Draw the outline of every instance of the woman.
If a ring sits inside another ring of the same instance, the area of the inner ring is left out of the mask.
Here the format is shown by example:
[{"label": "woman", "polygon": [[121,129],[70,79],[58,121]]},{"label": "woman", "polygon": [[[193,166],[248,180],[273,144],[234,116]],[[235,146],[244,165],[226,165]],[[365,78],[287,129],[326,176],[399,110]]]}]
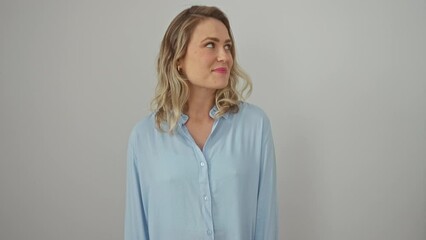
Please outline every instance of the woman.
[{"label": "woman", "polygon": [[128,151],[128,166],[125,227],[125,240],[187,240],[200,239],[241,240],[278,240],[275,160],[273,141],[269,120],[262,110],[255,106],[242,101],[244,93],[251,93],[251,83],[247,75],[241,70],[236,62],[234,41],[229,23],[224,13],[215,7],[193,6],[180,13],[169,26],[162,41],[157,65],[158,83],[153,104],[155,111],[135,126],[130,137]]}]

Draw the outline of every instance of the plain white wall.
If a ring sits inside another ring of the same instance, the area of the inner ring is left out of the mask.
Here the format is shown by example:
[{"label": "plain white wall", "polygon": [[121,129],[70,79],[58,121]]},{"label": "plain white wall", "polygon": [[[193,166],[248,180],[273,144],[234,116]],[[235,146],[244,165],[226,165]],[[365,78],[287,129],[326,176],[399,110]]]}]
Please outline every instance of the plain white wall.
[{"label": "plain white wall", "polygon": [[273,125],[277,156],[280,203],[281,239],[290,240],[422,240],[426,237],[426,0],[317,1],[313,0],[255,1],[190,1],[82,0],[78,1],[50,0],[0,0],[0,113],[0,240],[21,240],[122,239],[123,231],[125,184],[125,159],[128,136],[133,125],[149,111],[149,104],[155,85],[155,61],[161,39],[168,24],[177,13],[193,4],[217,5],[229,15],[236,40],[239,62],[254,79],[254,92],[249,101],[263,108],[270,117]]}]

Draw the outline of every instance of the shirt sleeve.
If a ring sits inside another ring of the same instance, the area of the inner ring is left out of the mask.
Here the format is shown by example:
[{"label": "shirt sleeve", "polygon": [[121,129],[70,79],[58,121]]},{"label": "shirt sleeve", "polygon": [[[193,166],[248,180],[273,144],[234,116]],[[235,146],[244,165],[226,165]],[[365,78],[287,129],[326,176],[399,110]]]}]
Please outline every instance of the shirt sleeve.
[{"label": "shirt sleeve", "polygon": [[149,240],[148,229],[146,218],[144,211],[141,191],[141,187],[139,173],[136,163],[136,159],[134,151],[134,138],[130,137],[128,148],[127,157],[127,169],[126,192],[125,222],[125,230],[124,234],[125,236],[124,240]]},{"label": "shirt sleeve", "polygon": [[262,140],[261,161],[258,195],[257,212],[256,221],[255,240],[278,240],[278,208],[277,203],[276,180],[276,165],[275,152],[272,134],[269,120],[267,118],[264,125]]}]

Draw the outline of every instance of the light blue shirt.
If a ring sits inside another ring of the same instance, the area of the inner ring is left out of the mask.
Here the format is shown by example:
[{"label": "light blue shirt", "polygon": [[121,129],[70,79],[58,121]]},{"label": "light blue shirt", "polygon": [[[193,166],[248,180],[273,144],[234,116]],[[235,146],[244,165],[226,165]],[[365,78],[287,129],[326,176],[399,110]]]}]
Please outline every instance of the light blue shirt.
[{"label": "light blue shirt", "polygon": [[[202,150],[196,145],[185,124],[189,117],[182,114],[175,133],[171,135],[155,129],[155,115],[151,114],[135,126],[130,136],[128,150],[126,210],[125,217],[125,240],[197,240],[201,239],[232,240],[278,240],[278,221],[276,183],[276,168],[274,146],[269,119],[261,109],[251,104],[242,102],[238,113],[227,113],[214,121],[211,133]],[[210,116],[214,116],[217,111],[215,106],[210,112]]]}]

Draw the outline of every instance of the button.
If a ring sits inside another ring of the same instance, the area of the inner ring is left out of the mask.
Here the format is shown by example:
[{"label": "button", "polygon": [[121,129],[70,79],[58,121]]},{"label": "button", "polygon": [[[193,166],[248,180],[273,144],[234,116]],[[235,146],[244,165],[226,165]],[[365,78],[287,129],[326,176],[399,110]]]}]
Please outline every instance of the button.
[{"label": "button", "polygon": [[203,198],[206,202],[208,199],[208,198],[205,194]]},{"label": "button", "polygon": [[212,233],[211,229],[210,231],[209,229],[207,232],[208,235],[211,235]]},{"label": "button", "polygon": [[202,167],[206,165],[204,164],[206,163],[202,162],[200,164]]}]

